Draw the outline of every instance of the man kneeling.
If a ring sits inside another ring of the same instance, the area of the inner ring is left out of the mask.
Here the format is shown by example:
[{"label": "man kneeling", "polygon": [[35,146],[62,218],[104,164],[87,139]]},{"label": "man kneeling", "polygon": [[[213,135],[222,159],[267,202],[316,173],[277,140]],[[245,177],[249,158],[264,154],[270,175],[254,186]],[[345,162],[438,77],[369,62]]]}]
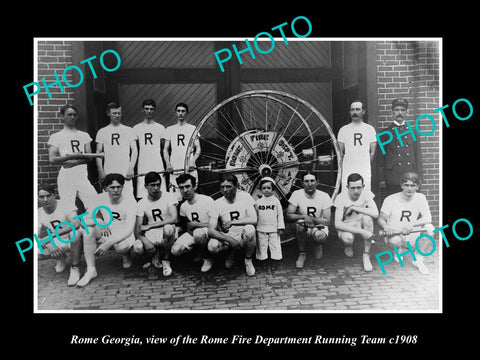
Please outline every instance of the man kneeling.
[{"label": "man kneeling", "polygon": [[355,235],[359,235],[364,240],[363,267],[365,271],[372,271],[373,268],[370,259],[370,249],[374,228],[373,219],[378,218],[378,208],[373,200],[374,195],[369,189],[365,190],[363,177],[357,173],[353,173],[348,176],[346,189],[339,194],[335,200],[334,205],[336,209],[335,218],[335,227],[337,231],[339,239],[344,243],[346,256],[353,257],[353,251],[352,247]]},{"label": "man kneeling", "polygon": [[207,248],[207,244],[209,239],[208,232],[208,228],[209,218],[208,214],[209,210],[213,208],[214,200],[209,196],[196,193],[196,178],[189,174],[185,173],[176,178],[177,185],[184,201],[181,205],[179,214],[181,219],[185,219],[187,230],[181,235],[180,235],[171,248],[172,255],[177,256],[191,251],[196,246],[203,259],[203,264],[201,268],[201,272],[207,272],[212,268],[213,262]]},{"label": "man kneeling", "polygon": [[[171,193],[160,190],[162,178],[157,172],[150,172],[145,175],[144,182],[148,195],[138,202],[136,214],[135,234],[140,243],[137,242],[135,246],[135,253],[140,254],[146,253],[152,256],[152,262],[155,268],[163,268],[163,276],[170,276],[172,272],[169,257],[173,243],[176,237],[176,233],[175,224],[177,220],[177,202],[176,197]],[[148,224],[143,224],[146,218]],[[162,257],[161,263],[159,258]]]},{"label": "man kneeling", "polygon": [[231,174],[225,174],[220,184],[221,192],[223,196],[215,201],[213,206],[210,210],[208,232],[210,239],[207,246],[209,251],[214,254],[226,251],[227,255],[225,262],[225,267],[229,268],[233,266],[234,258],[234,250],[242,250],[245,258],[244,261],[247,276],[252,276],[256,273],[252,261],[252,257],[254,253],[256,244],[256,231],[255,227],[257,220],[257,214],[254,206],[255,202],[253,198],[246,192],[237,189],[238,184],[238,180],[236,176]]}]

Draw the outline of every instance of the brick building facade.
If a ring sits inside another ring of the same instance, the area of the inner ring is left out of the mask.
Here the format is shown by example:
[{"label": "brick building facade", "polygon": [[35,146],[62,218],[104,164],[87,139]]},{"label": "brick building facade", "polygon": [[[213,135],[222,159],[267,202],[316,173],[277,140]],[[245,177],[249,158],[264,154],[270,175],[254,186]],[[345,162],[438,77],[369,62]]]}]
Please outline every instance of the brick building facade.
[{"label": "brick building facade", "polygon": [[[47,143],[49,136],[63,127],[59,109],[68,102],[79,106],[80,116],[77,125],[78,129],[89,132],[93,140],[99,128],[107,124],[103,111],[104,104],[111,100],[122,101],[128,96],[119,94],[119,85],[132,83],[132,78],[138,77],[149,86],[162,85],[159,93],[165,92],[167,84],[177,84],[178,91],[185,91],[182,86],[189,82],[203,82],[205,86],[198,89],[212,96],[198,96],[205,99],[205,108],[210,108],[220,101],[245,89],[260,88],[268,85],[291,91],[293,83],[306,84],[316,81],[329,91],[321,103],[316,104],[314,88],[306,86],[298,91],[317,107],[325,108],[335,135],[341,126],[348,122],[348,102],[356,98],[365,100],[369,122],[379,131],[391,122],[391,100],[402,96],[410,101],[408,119],[413,123],[418,115],[429,113],[440,106],[440,46],[438,41],[375,41],[344,43],[337,41],[326,44],[325,49],[315,50],[326,54],[325,64],[308,64],[308,60],[302,60],[297,69],[284,72],[282,66],[294,66],[273,63],[274,56],[268,58],[272,63],[244,64],[242,68],[232,63],[227,69],[238,81],[224,79],[213,59],[213,50],[226,45],[221,43],[210,44],[204,54],[204,60],[196,69],[195,60],[179,69],[174,65],[161,65],[156,68],[118,70],[114,73],[105,73],[99,65],[95,69],[99,78],[93,79],[85,64],[80,66],[80,61],[94,55],[98,56],[107,46],[122,50],[122,44],[106,42],[58,41],[41,39],[37,41],[37,82],[44,78],[47,83],[53,83],[55,71],[60,76],[68,65],[78,65],[84,72],[85,76],[83,85],[75,88],[64,87],[64,93],[56,86],[50,88],[52,99],[43,90],[37,95],[38,113],[38,182],[55,183],[59,167],[49,164]],[[427,137],[420,137],[423,160],[424,176],[422,190],[426,195],[431,207],[435,227],[439,225],[440,187],[439,159],[440,148],[439,125],[435,133]],[[301,45],[290,44],[284,53],[287,60],[292,58],[290,51]],[[421,122],[421,129],[426,133],[431,130],[431,123]],[[91,166],[91,181],[96,181],[95,167]],[[359,51],[349,52],[353,45],[358,46]],[[75,84],[79,80],[71,77],[68,82]],[[76,77],[75,73],[70,72],[67,76]],[[375,175],[372,179],[375,191]],[[349,59],[349,54],[353,56],[353,60]],[[440,119],[437,113],[435,119]]]}]

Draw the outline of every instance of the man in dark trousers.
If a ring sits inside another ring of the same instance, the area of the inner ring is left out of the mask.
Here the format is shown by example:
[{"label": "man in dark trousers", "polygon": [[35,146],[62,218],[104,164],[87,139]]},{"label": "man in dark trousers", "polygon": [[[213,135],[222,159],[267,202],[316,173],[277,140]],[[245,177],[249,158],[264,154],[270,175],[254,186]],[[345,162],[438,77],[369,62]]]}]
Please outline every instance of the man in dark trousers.
[{"label": "man in dark trousers", "polygon": [[[416,172],[422,179],[423,171],[419,138],[417,135],[415,142],[411,133],[405,133],[409,130],[406,124],[406,119],[408,111],[408,100],[400,98],[392,101],[392,124],[382,131],[390,131],[393,135],[393,140],[384,146],[385,154],[381,151],[377,151],[379,184],[381,192],[380,202],[387,196],[400,191],[400,180],[405,172]],[[395,126],[400,135],[404,146],[401,145],[394,131]]]}]

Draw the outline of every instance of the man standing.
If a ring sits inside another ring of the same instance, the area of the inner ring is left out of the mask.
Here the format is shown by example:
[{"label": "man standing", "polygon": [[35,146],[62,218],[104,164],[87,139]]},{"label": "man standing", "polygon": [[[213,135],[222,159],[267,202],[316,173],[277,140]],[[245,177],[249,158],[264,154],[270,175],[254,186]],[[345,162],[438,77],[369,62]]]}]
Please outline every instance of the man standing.
[{"label": "man standing", "polygon": [[232,268],[234,261],[234,250],[241,250],[244,256],[244,262],[247,276],[252,276],[256,273],[252,260],[256,244],[256,233],[255,226],[257,222],[257,214],[254,206],[255,202],[253,198],[245,191],[238,190],[238,178],[232,174],[225,174],[220,183],[220,189],[223,196],[215,201],[209,213],[209,221],[208,232],[210,239],[207,246],[209,251],[214,254],[226,251],[228,252],[225,261],[225,268]]},{"label": "man standing", "polygon": [[328,226],[330,222],[332,201],[328,194],[317,189],[317,182],[316,177],[312,174],[306,174],[303,178],[304,189],[295,190],[290,197],[286,215],[287,221],[296,222],[296,236],[299,252],[299,256],[296,262],[296,268],[303,268],[306,258],[306,243],[307,239],[312,239],[314,243],[316,259],[320,259],[323,254],[323,249],[322,245],[326,240],[328,236]]},{"label": "man standing", "polygon": [[121,173],[126,179],[125,185],[123,191],[123,195],[134,195],[133,190],[132,180],[134,173],[134,169],[137,159],[138,153],[136,143],[136,137],[132,128],[121,123],[122,113],[122,107],[113,101],[106,106],[106,112],[110,120],[110,124],[100,129],[97,134],[96,139],[97,146],[96,151],[98,154],[104,152],[104,159],[97,158],[96,163],[98,171],[99,181],[103,181],[106,174],[113,173]]},{"label": "man standing", "polygon": [[[154,115],[156,108],[156,104],[154,100],[150,99],[145,99],[142,104],[142,110],[144,113],[145,117],[143,121],[133,127],[135,133],[138,141],[139,148],[139,152],[137,168],[138,174],[145,174],[151,171],[159,172],[164,171],[164,167],[162,155],[162,151],[165,135],[165,127],[162,125],[154,121]],[[137,191],[136,196],[139,200],[147,195],[147,191],[144,185],[144,176],[137,176]],[[162,174],[161,188],[164,192],[166,190],[165,181]]]},{"label": "man standing", "polygon": [[76,128],[76,123],[78,119],[78,111],[76,107],[72,105],[67,105],[60,110],[63,117],[64,124],[64,128],[60,131],[51,135],[48,141],[49,149],[49,160],[51,164],[57,165],[61,165],[57,181],[59,197],[69,209],[75,209],[76,205],[75,201],[78,196],[84,204],[85,209],[89,207],[89,203],[96,197],[97,193],[93,186],[88,179],[88,174],[87,163],[92,159],[89,157],[85,157],[83,153],[91,153],[91,143],[92,139],[88,133],[80,131]]},{"label": "man standing", "polygon": [[[186,156],[189,155],[189,171],[198,181],[198,173],[195,169],[195,163],[200,155],[200,143],[197,137],[194,141],[194,152],[190,154],[187,154],[187,147],[196,128],[187,122],[188,109],[188,105],[184,103],[178,103],[175,108],[175,113],[177,117],[177,124],[169,126],[166,130],[165,143],[163,154],[165,161],[167,173],[169,171],[169,191],[176,192],[176,188],[177,184],[175,180],[179,174],[173,174],[173,170],[184,169]],[[178,199],[181,200],[181,194],[177,191]]]},{"label": "man standing", "polygon": [[377,143],[376,134],[374,127],[368,124],[363,121],[366,111],[362,102],[358,101],[354,101],[350,106],[350,111],[351,123],[345,125],[339,130],[338,139],[342,161],[342,188],[346,186],[346,180],[349,174],[353,173],[357,173],[361,174],[364,180],[366,189],[371,190],[371,163],[374,157]]},{"label": "man standing", "polygon": [[[382,191],[382,200],[386,197],[394,193],[401,191],[400,184],[400,180],[403,174],[407,172],[416,172],[422,179],[423,166],[422,168],[421,152],[419,140],[414,141],[411,133],[400,136],[404,145],[401,147],[398,137],[394,135],[392,141],[384,146],[385,153],[379,151],[378,158],[378,170],[379,184]],[[406,99],[396,99],[392,101],[392,124],[384,130],[395,134],[394,127],[401,134],[409,131],[405,122],[409,104]]]},{"label": "man standing", "polygon": [[180,218],[186,219],[186,230],[174,243],[171,250],[172,255],[178,256],[190,251],[195,247],[197,247],[202,257],[203,261],[201,272],[207,272],[212,268],[213,262],[207,248],[207,244],[209,239],[208,232],[208,227],[209,219],[208,212],[213,207],[214,201],[210,196],[196,193],[196,178],[189,174],[182,174],[176,178],[177,185],[184,201],[180,207]]},{"label": "man standing", "polygon": [[375,195],[369,190],[365,190],[363,180],[360,174],[354,173],[348,176],[346,189],[341,192],[336,198],[334,204],[336,209],[335,216],[335,227],[337,230],[338,236],[345,246],[345,253],[347,257],[353,257],[353,251],[352,247],[355,235],[359,235],[364,241],[363,266],[365,271],[372,271],[373,268],[370,259],[370,254],[371,240],[373,236],[374,226],[373,219],[378,218],[378,209],[373,199]]}]

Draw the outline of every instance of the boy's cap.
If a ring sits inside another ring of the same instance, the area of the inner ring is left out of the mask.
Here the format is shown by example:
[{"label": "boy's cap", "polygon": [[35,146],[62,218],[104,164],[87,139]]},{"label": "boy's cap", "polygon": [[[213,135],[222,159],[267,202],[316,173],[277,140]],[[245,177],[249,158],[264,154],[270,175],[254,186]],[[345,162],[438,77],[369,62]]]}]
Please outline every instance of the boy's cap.
[{"label": "boy's cap", "polygon": [[275,180],[273,178],[266,176],[268,177],[263,177],[260,182],[260,185],[268,181],[273,183],[271,184],[275,184]]}]

